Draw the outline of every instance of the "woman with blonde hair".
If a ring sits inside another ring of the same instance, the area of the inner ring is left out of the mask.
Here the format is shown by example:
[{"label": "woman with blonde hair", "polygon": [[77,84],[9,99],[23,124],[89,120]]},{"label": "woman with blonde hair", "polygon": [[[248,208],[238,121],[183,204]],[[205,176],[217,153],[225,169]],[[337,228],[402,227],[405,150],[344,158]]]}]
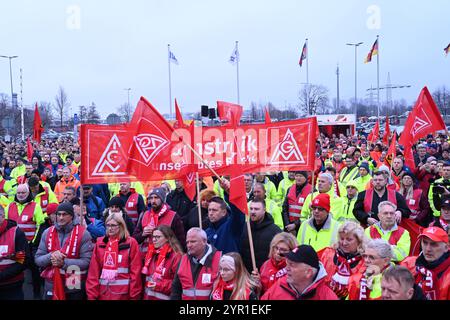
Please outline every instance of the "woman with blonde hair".
[{"label": "woman with blonde hair", "polygon": [[215,282],[210,296],[210,300],[257,300],[257,296],[255,292],[258,288],[258,285],[250,276],[244,265],[243,261],[239,253],[235,252],[231,252],[222,256],[219,263],[219,275]]},{"label": "woman with blonde hair", "polygon": [[106,236],[98,238],[93,252],[88,272],[88,277],[86,283],[86,291],[89,300],[139,300],[142,290],[142,280],[141,273],[142,265],[137,241],[129,235],[124,219],[120,213],[110,213],[105,222],[106,230]]},{"label": "woman with blonde hair", "polygon": [[332,247],[328,247],[318,252],[319,257],[327,273],[326,281],[328,285],[336,294],[339,298],[344,299],[348,296],[348,284],[351,275],[360,272],[364,267],[364,262],[362,258],[365,244],[368,240],[364,233],[364,229],[357,223],[352,221],[348,221],[339,227],[338,232],[338,240]]},{"label": "woman with blonde hair", "polygon": [[164,225],[160,225],[153,230],[152,237],[152,243],[150,243],[144,262],[142,273],[145,277],[144,300],[169,300],[170,298],[172,282],[176,274],[178,265],[181,259],[183,252],[182,248],[173,231],[170,226]]},{"label": "woman with blonde hair", "polygon": [[275,235],[270,244],[270,249],[268,257],[269,259],[264,262],[260,269],[260,275],[253,273],[253,276],[260,279],[261,285],[261,295],[266,291],[280,278],[286,275],[286,259],[284,255],[288,253],[292,250],[298,246],[298,242],[295,236],[290,233],[286,232],[282,232]]}]

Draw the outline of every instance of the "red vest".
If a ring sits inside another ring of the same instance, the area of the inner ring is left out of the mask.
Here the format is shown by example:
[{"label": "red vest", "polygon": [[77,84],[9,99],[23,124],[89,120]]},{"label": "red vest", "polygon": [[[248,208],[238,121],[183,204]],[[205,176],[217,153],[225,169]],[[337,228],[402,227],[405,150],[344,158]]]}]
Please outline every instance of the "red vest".
[{"label": "red vest", "polygon": [[212,290],[213,284],[218,276],[219,264],[221,256],[221,251],[216,251],[212,259],[212,263],[211,267],[202,266],[199,272],[195,285],[192,278],[192,272],[190,262],[187,254],[183,255],[178,270],[178,275],[182,288],[182,300],[208,300]]},{"label": "red vest", "polygon": [[[158,226],[161,225],[166,225],[170,227],[171,227],[174,218],[176,214],[175,212],[169,209],[167,209],[167,210],[162,216],[158,218]],[[145,258],[146,253],[148,250],[148,244],[151,239],[148,237],[140,244],[140,248],[141,256],[144,260]],[[142,221],[142,228],[144,228],[150,223],[150,219],[151,215],[149,210],[143,214]]]},{"label": "red vest", "polygon": [[[372,206],[374,189],[372,188],[371,188],[366,190],[366,195],[364,201],[364,210],[366,213],[373,212],[372,210]],[[387,188],[385,192],[387,192],[388,200],[389,201],[396,205],[397,205],[396,196],[396,191],[391,189]]]},{"label": "red vest", "polygon": [[8,219],[16,221],[17,225],[25,234],[27,241],[32,241],[35,235],[36,229],[37,229],[36,224],[33,220],[34,213],[36,205],[36,202],[33,201],[26,204],[24,209],[19,217],[17,202],[13,202],[9,205],[8,214]]},{"label": "red vest", "polygon": [[415,219],[417,216],[420,210],[420,205],[419,207],[421,197],[422,195],[422,190],[420,189],[415,189],[414,191],[413,189],[413,194],[412,198],[408,199],[406,199],[406,204],[407,202],[408,207],[411,211],[410,219]]},{"label": "red vest", "polygon": [[43,212],[46,213],[48,204],[49,196],[49,191],[47,187],[44,187],[44,191],[45,191],[43,195],[41,195],[40,200],[40,204]]},{"label": "red vest", "polygon": [[[81,241],[86,230],[86,228],[79,225],[73,227],[70,235],[67,236],[64,244],[62,245],[60,244],[61,247],[60,252],[65,253],[69,259],[79,259],[80,255]],[[78,238],[74,252],[67,252],[70,241],[70,237],[71,239],[73,233],[77,227],[79,231]],[[79,271],[79,273],[69,273],[69,279],[85,281],[87,276],[87,270]],[[50,239],[50,235],[55,227],[54,225],[48,229],[45,241],[47,250],[51,246]],[[61,268],[60,271],[63,283],[66,287],[69,283],[66,280],[66,271]],[[53,278],[48,278],[43,274],[47,274],[45,270],[40,276],[51,282],[53,281]],[[51,266],[46,268],[47,271],[53,267]],[[72,278],[74,274],[75,277],[79,276],[79,278]]]},{"label": "red vest", "polygon": [[[0,252],[0,257],[3,257],[0,260],[0,274],[6,269],[17,262],[14,260],[9,258],[14,256],[16,252],[15,249],[15,239],[17,227],[13,227],[4,231],[4,233],[0,235],[0,248],[3,248]],[[8,284],[12,284],[24,280],[24,274],[22,271],[20,274],[8,279],[4,279],[3,281],[0,281],[1,286]]]},{"label": "red vest", "polygon": [[[404,233],[405,231],[405,229],[399,226],[398,225],[397,230],[396,230],[392,232],[388,242],[392,245],[396,245]],[[370,235],[371,239],[380,239],[381,237],[381,235],[378,230],[375,226],[371,226],[370,229]]]},{"label": "red vest", "polygon": [[4,186],[6,182],[5,178],[4,180],[3,178],[0,182],[0,193],[6,193],[5,189],[4,191]]},{"label": "red vest", "polygon": [[290,190],[287,196],[289,208],[289,221],[292,222],[296,221],[300,219],[301,211],[304,203],[307,197],[311,192],[312,187],[310,184],[306,184],[303,188],[301,192],[298,196],[297,198],[296,193],[297,186],[296,186],[295,182],[290,189]]},{"label": "red vest", "polygon": [[[349,283],[349,292],[348,299],[351,300],[360,300],[360,290],[361,288],[360,283],[363,276],[363,274],[362,273],[358,273],[350,276]],[[370,296],[366,299],[369,300],[381,300],[381,296],[376,298],[370,298]]]},{"label": "red vest", "polygon": [[131,219],[132,220],[134,225],[136,225],[137,222],[139,217],[138,210],[138,202],[139,194],[135,192],[132,192],[127,201],[125,207],[128,215]]}]

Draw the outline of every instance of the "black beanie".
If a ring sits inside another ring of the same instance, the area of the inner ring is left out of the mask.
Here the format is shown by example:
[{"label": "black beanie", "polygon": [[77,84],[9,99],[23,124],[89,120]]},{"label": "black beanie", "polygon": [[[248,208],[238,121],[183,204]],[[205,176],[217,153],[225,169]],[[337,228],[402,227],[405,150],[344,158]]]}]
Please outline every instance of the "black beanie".
[{"label": "black beanie", "polygon": [[123,200],[120,197],[116,196],[112,198],[111,198],[109,202],[109,207],[113,206],[117,206],[121,208],[124,208],[125,204]]},{"label": "black beanie", "polygon": [[63,211],[68,213],[73,216],[74,216],[74,212],[73,205],[69,202],[62,202],[62,203],[58,205],[56,212]]}]

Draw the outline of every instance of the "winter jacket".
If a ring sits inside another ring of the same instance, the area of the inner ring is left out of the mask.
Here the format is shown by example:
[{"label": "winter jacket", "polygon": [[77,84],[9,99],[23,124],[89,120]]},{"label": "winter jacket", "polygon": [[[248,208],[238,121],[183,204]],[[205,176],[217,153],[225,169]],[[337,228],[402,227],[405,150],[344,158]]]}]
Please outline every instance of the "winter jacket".
[{"label": "winter jacket", "polygon": [[[65,271],[70,267],[71,269],[75,266],[79,267],[80,272],[87,272],[92,254],[93,246],[92,239],[89,232],[84,232],[82,237],[79,255],[79,259],[64,259],[64,265],[60,268]],[[51,253],[48,252],[47,245],[47,235],[51,228],[44,231],[35,256],[35,262],[38,267],[43,268],[51,267]],[[55,225],[58,235],[59,242],[62,247],[66,241],[69,241],[69,238],[74,226],[80,224],[77,218],[70,223],[64,226],[57,224]],[[53,290],[53,281],[45,280],[44,291],[46,295],[52,294]],[[65,286],[65,293],[71,293],[84,291],[85,282],[81,280],[81,287],[78,289],[69,289]]]},{"label": "winter jacket", "polygon": [[[193,208],[192,208],[188,214],[185,218],[183,222],[184,222],[185,230],[186,232],[193,227],[199,227],[199,221],[198,208],[197,206]],[[205,230],[210,226],[210,222],[208,216],[208,209],[206,208],[201,207],[202,227],[203,230]]]},{"label": "winter jacket", "polygon": [[171,209],[174,211],[184,220],[184,219],[190,211],[195,205],[194,202],[189,199],[184,190],[179,191],[176,189],[172,191],[167,195],[166,203],[171,207]]},{"label": "winter jacket", "polygon": [[71,176],[67,181],[63,178],[56,183],[55,187],[54,192],[57,197],[59,202],[63,202],[62,201],[64,197],[63,193],[64,189],[68,186],[74,187],[76,191],[80,186],[80,181]]},{"label": "winter jacket", "polygon": [[84,202],[86,206],[87,214],[88,216],[93,218],[100,219],[102,218],[102,214],[105,209],[105,205],[101,198],[96,196],[92,193],[89,197],[84,199]]},{"label": "winter jacket", "polygon": [[89,300],[136,300],[140,299],[142,291],[142,274],[141,276],[142,263],[140,257],[138,244],[135,239],[131,237],[123,238],[119,241],[118,264],[118,270],[117,279],[106,284],[102,284],[108,280],[101,279],[101,277],[105,254],[108,241],[108,237],[102,237],[97,240],[92,256],[88,272],[88,276],[86,282],[86,292]]},{"label": "winter jacket", "polygon": [[282,277],[270,288],[266,292],[261,298],[261,300],[338,300],[336,295],[326,284],[325,280],[327,275],[325,270],[322,264],[320,262],[320,267],[315,279],[311,285],[307,287],[304,291],[300,293],[287,283],[287,277]]},{"label": "winter jacket", "polygon": [[[266,260],[268,256],[270,249],[270,244],[274,236],[282,231],[278,226],[274,224],[274,220],[270,214],[266,213],[262,221],[258,223],[251,221],[250,223],[252,234],[255,257],[256,267],[259,269]],[[250,245],[249,240],[248,233],[248,229],[244,228],[241,241],[240,249],[240,253],[242,257],[244,264],[249,272],[251,273],[253,269],[251,257]]]}]

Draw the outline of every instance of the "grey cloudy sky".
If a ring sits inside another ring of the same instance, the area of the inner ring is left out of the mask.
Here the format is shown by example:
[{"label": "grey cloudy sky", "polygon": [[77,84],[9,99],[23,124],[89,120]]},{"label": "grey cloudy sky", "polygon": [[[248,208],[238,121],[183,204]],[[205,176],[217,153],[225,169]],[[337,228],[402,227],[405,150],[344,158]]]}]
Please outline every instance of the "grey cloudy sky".
[{"label": "grey cloudy sky", "polygon": [[[298,66],[299,55],[305,38],[309,38],[309,66],[310,82],[327,86],[330,90],[330,99],[336,96],[336,64],[340,64],[341,78],[341,99],[353,98],[354,92],[354,49],[346,46],[347,42],[365,42],[358,50],[358,96],[363,97],[370,86],[376,86],[376,61],[365,65],[363,61],[378,34],[380,35],[380,82],[384,86],[389,71],[392,84],[411,84],[410,89],[392,90],[393,99],[405,98],[411,104],[425,84],[432,90],[443,85],[450,86],[450,57],[444,57],[443,49],[450,41],[450,0],[400,1],[332,0],[302,1],[231,0],[223,1],[201,0],[185,1],[139,0],[87,1],[83,0],[35,1],[18,0],[0,2],[0,55],[19,55],[13,62],[14,91],[19,93],[19,68],[23,68],[24,86],[24,105],[31,105],[36,101],[53,101],[59,85],[66,89],[74,113],[79,105],[88,105],[94,100],[103,118],[127,100],[126,88],[131,87],[131,101],[134,106],[140,96],[144,96],[162,112],[169,112],[167,47],[169,43],[180,65],[172,65],[172,95],[177,98],[183,111],[198,111],[203,103],[214,107],[216,100],[236,102],[236,70],[228,61],[236,40],[239,40],[240,62],[240,89],[241,103],[247,108],[251,101],[259,103],[270,101],[281,107],[298,102],[297,93],[302,83],[306,81],[305,69]],[[10,94],[9,65],[7,59],[0,59],[0,92]]]}]

